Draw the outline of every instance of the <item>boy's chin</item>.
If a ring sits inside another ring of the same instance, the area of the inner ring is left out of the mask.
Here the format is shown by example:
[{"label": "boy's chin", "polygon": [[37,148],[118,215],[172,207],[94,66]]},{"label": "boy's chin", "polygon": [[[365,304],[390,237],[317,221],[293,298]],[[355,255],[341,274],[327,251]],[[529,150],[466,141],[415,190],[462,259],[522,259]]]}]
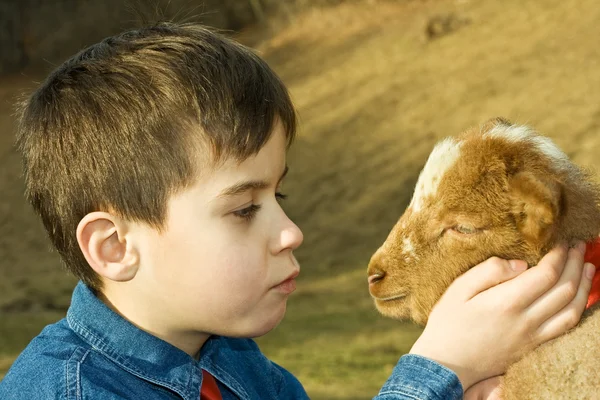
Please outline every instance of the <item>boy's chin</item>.
[{"label": "boy's chin", "polygon": [[274,307],[272,303],[266,307],[258,307],[251,312],[246,314],[242,319],[238,317],[236,323],[218,331],[213,331],[214,334],[230,337],[241,338],[254,338],[262,336],[268,333],[278,326],[283,319],[286,312],[287,300],[281,302]]},{"label": "boy's chin", "polygon": [[280,311],[278,310],[266,319],[261,319],[260,321],[256,321],[257,323],[251,330],[248,334],[242,336],[252,338],[263,336],[271,331],[276,328],[283,319],[285,314],[286,308],[285,303]]}]

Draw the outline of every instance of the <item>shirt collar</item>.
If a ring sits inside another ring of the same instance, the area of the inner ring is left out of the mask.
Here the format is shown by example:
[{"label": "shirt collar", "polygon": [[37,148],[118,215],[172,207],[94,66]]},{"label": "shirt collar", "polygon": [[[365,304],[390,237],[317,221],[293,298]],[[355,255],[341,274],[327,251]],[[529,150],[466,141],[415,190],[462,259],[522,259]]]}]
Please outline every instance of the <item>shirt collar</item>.
[{"label": "shirt collar", "polygon": [[186,353],[172,345],[136,327],[106,306],[85,284],[79,282],[74,290],[71,305],[67,313],[67,320],[71,328],[95,349],[129,372],[139,377],[168,388],[180,394],[185,398],[199,398],[201,378],[201,371],[198,363]]}]

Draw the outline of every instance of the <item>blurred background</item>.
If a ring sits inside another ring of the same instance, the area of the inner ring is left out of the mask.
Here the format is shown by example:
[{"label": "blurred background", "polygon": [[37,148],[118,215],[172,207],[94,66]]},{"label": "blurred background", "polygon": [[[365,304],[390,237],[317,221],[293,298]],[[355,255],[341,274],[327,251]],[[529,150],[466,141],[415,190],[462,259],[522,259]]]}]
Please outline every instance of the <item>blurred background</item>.
[{"label": "blurred background", "polygon": [[284,207],[305,233],[305,244],[296,252],[302,268],[297,292],[291,297],[285,322],[258,342],[267,355],[299,376],[312,399],[368,399],[375,395],[402,354],[408,351],[421,330],[412,324],[379,317],[369,296],[366,281],[366,264],[409,202],[417,176],[436,141],[496,116],[532,126],[550,137],[579,164],[593,170],[600,168],[600,6],[596,0],[309,0],[102,0],[0,0],[0,378],[33,336],[66,313],[74,280],[65,272],[56,253],[52,252],[41,225],[24,200],[20,161],[13,148],[14,132],[13,108],[17,98],[27,93],[68,56],[108,35],[137,26],[158,16],[181,21],[199,21],[219,28],[257,50],[287,83],[300,115],[300,134],[289,155],[290,172],[283,191],[289,195]]}]

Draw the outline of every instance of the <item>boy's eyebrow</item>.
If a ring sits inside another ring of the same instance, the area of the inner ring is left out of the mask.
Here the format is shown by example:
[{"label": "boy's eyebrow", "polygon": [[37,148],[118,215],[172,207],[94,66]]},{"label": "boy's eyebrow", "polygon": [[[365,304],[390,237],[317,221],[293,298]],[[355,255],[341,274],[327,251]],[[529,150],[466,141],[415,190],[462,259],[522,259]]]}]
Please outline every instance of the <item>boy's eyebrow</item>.
[{"label": "boy's eyebrow", "polygon": [[[251,181],[245,181],[237,183],[223,190],[217,197],[228,197],[238,195],[247,191],[253,189],[257,190],[262,189],[269,187],[269,183],[265,181],[259,180],[255,180]],[[278,185],[281,182],[288,172],[289,169],[287,164],[281,176],[278,181]]]}]

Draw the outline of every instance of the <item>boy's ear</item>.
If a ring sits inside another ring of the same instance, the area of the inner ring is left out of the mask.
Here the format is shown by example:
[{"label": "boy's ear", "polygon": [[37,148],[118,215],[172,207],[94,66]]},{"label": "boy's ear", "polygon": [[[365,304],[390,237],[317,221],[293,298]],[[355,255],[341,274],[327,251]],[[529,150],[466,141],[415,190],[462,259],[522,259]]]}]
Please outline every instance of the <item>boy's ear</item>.
[{"label": "boy's ear", "polygon": [[511,200],[511,212],[515,219],[518,228],[527,243],[537,248],[544,246],[550,238],[554,229],[554,224],[558,219],[560,210],[561,190],[559,183],[541,179],[529,172],[520,172],[509,178],[509,193]]},{"label": "boy's ear", "polygon": [[139,261],[139,255],[136,248],[126,240],[126,224],[122,221],[109,213],[103,212],[93,212],[88,214],[79,222],[76,233],[79,246],[90,267],[100,276],[109,280],[122,282],[131,280],[137,273]]}]

